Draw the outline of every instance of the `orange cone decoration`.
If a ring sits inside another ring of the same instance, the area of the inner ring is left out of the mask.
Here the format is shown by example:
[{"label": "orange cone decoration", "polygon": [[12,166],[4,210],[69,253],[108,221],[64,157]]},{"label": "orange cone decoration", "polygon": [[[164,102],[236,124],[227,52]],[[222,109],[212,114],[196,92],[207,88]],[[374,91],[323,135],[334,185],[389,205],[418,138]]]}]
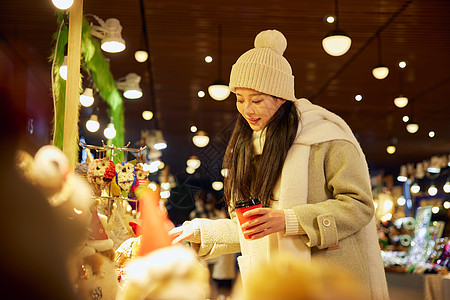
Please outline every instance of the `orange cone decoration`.
[{"label": "orange cone decoration", "polygon": [[156,186],[155,190],[148,188],[146,193],[141,197],[139,203],[142,221],[140,229],[142,235],[139,253],[138,256],[143,256],[154,250],[171,245],[171,240],[164,225],[164,215],[159,207],[160,193],[159,187]]},{"label": "orange cone decoration", "polygon": [[89,228],[90,229],[89,240],[108,240],[108,237],[98,215],[97,211],[93,210]]}]

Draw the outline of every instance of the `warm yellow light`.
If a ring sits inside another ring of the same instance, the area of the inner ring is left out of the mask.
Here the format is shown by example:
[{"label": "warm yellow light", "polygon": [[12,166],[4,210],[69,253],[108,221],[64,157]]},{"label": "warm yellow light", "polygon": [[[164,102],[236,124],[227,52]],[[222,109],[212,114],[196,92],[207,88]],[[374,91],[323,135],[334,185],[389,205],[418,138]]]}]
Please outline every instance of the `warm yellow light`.
[{"label": "warm yellow light", "polygon": [[429,134],[430,139],[431,138],[435,137],[435,132],[433,131],[429,131],[428,136]]},{"label": "warm yellow light", "polygon": [[223,182],[219,181],[218,181],[214,181],[212,184],[212,188],[217,191],[223,190],[222,189],[224,185],[223,184]]},{"label": "warm yellow light", "polygon": [[196,169],[195,169],[191,167],[187,166],[186,168],[186,172],[189,174],[193,174],[194,173]]},{"label": "warm yellow light", "polygon": [[409,133],[416,133],[418,131],[419,127],[419,125],[417,123],[413,122],[406,124],[406,128]]},{"label": "warm yellow light", "polygon": [[170,183],[168,182],[165,182],[161,183],[161,188],[165,190],[169,190],[170,188]]},{"label": "warm yellow light", "polygon": [[349,36],[345,33],[343,31],[335,30],[328,33],[328,34],[322,41],[322,45],[327,54],[331,55],[332,56],[340,56],[344,54],[350,49],[351,45],[351,40]]},{"label": "warm yellow light", "polygon": [[447,180],[443,187],[444,192],[446,193],[450,193],[450,180]]},{"label": "warm yellow light", "polygon": [[450,202],[449,201],[445,201],[443,204],[443,206],[445,209],[449,209],[450,207]]},{"label": "warm yellow light", "polygon": [[157,185],[154,183],[150,183],[148,186],[151,190],[156,191],[157,189]]},{"label": "warm yellow light", "polygon": [[402,117],[403,122],[405,122],[405,123],[409,121],[409,116],[406,115]]},{"label": "warm yellow light", "polygon": [[200,148],[204,147],[208,145],[210,139],[205,131],[199,130],[195,136],[193,136],[192,140],[195,146],[199,147]]},{"label": "warm yellow light", "polygon": [[326,19],[327,22],[330,23],[330,24],[335,22],[335,20],[334,16],[328,16]]},{"label": "warm yellow light", "polygon": [[394,154],[396,151],[396,147],[394,145],[391,145],[387,146],[386,150],[388,154]]},{"label": "warm yellow light", "polygon": [[394,99],[394,103],[398,108],[402,108],[406,106],[408,103],[408,98],[404,96],[399,96]]},{"label": "warm yellow light", "polygon": [[372,73],[375,78],[381,80],[387,77],[389,73],[389,68],[383,65],[379,65],[372,69]]},{"label": "warm yellow light", "polygon": [[229,86],[224,83],[220,82],[216,82],[214,83],[208,87],[208,92],[211,97],[212,98],[217,101],[221,101],[227,99],[230,93],[230,91]]},{"label": "warm yellow light", "polygon": [[420,186],[416,183],[414,183],[411,187],[411,192],[415,194],[419,192],[420,192]]},{"label": "warm yellow light", "polygon": [[197,132],[197,127],[195,126],[191,126],[190,129],[190,131],[194,133]]},{"label": "warm yellow light", "polygon": [[134,55],[134,56],[136,60],[136,61],[141,62],[141,63],[146,61],[148,58],[148,52],[144,50],[137,50]]},{"label": "warm yellow light", "polygon": [[389,211],[391,210],[393,206],[393,202],[390,200],[388,200],[384,202],[384,209],[385,211]]},{"label": "warm yellow light", "polygon": [[64,10],[69,9],[73,4],[74,0],[52,0],[53,4],[59,9]]},{"label": "warm yellow light", "polygon": [[402,206],[406,204],[406,200],[403,195],[401,196],[397,199],[397,204],[400,206]]},{"label": "warm yellow light", "polygon": [[400,61],[399,64],[400,69],[401,68],[405,68],[407,64],[406,63],[405,61]]},{"label": "warm yellow light", "polygon": [[188,167],[195,169],[199,168],[201,164],[201,163],[200,159],[196,156],[191,156],[187,161],[186,163]]},{"label": "warm yellow light", "polygon": [[222,170],[221,168],[221,174],[223,177],[227,177],[228,173],[228,169],[227,168],[223,168]]},{"label": "warm yellow light", "polygon": [[166,199],[170,197],[170,191],[163,191],[159,193],[161,194],[160,195],[162,199]]},{"label": "warm yellow light", "polygon": [[439,207],[435,206],[432,208],[432,213],[435,214],[437,214],[439,211]]},{"label": "warm yellow light", "polygon": [[205,97],[205,92],[203,91],[199,91],[198,93],[198,97],[202,98]]},{"label": "warm yellow light", "polygon": [[355,96],[355,100],[357,101],[361,101],[362,99],[362,95],[359,94]]},{"label": "warm yellow light", "polygon": [[205,62],[210,63],[214,60],[213,59],[211,56],[206,56],[205,58]]},{"label": "warm yellow light", "polygon": [[153,117],[153,112],[152,112],[148,110],[144,110],[142,113],[142,118],[145,120],[151,120]]},{"label": "warm yellow light", "polygon": [[429,187],[428,192],[428,193],[430,196],[434,196],[436,195],[438,191],[435,185],[433,184]]}]

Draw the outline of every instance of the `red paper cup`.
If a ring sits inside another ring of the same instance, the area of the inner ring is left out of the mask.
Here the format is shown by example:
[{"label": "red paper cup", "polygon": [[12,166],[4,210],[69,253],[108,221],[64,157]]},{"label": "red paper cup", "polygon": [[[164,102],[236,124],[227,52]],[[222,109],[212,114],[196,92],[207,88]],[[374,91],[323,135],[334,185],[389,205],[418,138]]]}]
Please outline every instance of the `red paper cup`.
[{"label": "red paper cup", "polygon": [[[260,203],[259,199],[255,198],[252,198],[245,201],[240,201],[236,203],[235,208],[236,213],[240,224],[241,225],[250,220],[254,219],[258,217],[258,215],[253,216],[249,217],[244,217],[243,214],[247,211],[257,208],[261,208],[262,204]],[[250,239],[252,235],[246,235],[244,234],[245,239]]]}]

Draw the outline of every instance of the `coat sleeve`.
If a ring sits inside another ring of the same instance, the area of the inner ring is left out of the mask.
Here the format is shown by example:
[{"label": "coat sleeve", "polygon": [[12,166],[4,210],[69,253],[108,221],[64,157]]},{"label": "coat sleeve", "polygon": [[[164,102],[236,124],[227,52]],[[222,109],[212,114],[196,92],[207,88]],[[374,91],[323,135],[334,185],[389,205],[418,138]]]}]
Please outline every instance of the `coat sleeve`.
[{"label": "coat sleeve", "polygon": [[198,257],[202,259],[213,258],[223,254],[234,253],[240,252],[239,234],[238,232],[239,228],[236,221],[232,219],[219,219],[215,220],[205,219],[195,219],[194,222],[199,226],[200,241],[199,243],[191,242],[191,246],[197,253]]},{"label": "coat sleeve", "polygon": [[305,232],[301,237],[309,247],[316,247],[320,249],[337,246],[340,240],[344,239],[356,233],[369,223],[374,213],[374,209],[367,163],[352,143],[343,140],[339,140],[313,145],[314,149],[311,149],[310,166],[313,170],[312,175],[317,178],[309,178],[308,197],[317,194],[327,195],[322,199],[308,199],[308,204],[292,207],[301,226]]}]

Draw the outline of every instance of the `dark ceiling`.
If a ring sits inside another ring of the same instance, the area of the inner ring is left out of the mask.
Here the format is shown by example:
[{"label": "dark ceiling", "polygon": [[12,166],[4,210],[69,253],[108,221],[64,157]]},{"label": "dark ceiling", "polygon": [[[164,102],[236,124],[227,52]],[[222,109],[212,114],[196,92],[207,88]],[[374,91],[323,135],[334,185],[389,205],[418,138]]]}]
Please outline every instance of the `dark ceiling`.
[{"label": "dark ceiling", "polygon": [[[136,145],[142,129],[161,129],[168,144],[161,157],[175,175],[184,174],[187,158],[193,154],[201,157],[203,171],[212,177],[219,177],[219,165],[228,134],[237,113],[233,94],[223,102],[214,101],[207,94],[203,99],[197,96],[199,90],[207,91],[207,86],[218,78],[218,27],[222,26],[222,78],[228,80],[231,66],[242,53],[253,47],[253,39],[263,29],[279,29],[286,37],[289,43],[284,56],[290,61],[296,81],[296,97],[305,97],[343,117],[353,129],[365,152],[372,171],[398,172],[400,165],[409,162],[418,162],[437,154],[450,154],[450,28],[449,23],[450,1],[446,0],[343,0],[339,1],[339,27],[352,37],[352,46],[346,54],[340,57],[333,57],[325,53],[320,40],[335,26],[325,21],[325,17],[335,13],[335,0],[297,1],[286,0],[270,1],[182,1],[178,0],[144,1],[145,25],[142,18],[140,1],[85,0],[83,6],[86,17],[96,23],[88,14],[94,14],[105,20],[112,17],[119,19],[123,28],[122,35],[128,46],[124,52],[115,54],[105,53],[110,62],[112,73],[117,80],[132,72],[142,75],[143,98],[136,100],[124,99],[126,132],[125,141]],[[10,48],[26,62],[29,71],[49,92],[50,88],[50,64],[48,60],[53,45],[52,36],[57,31],[56,10],[50,1],[2,0],[0,4],[0,31]],[[384,80],[376,80],[370,72],[377,63],[377,34],[380,34],[382,62],[390,68],[390,75]],[[402,60],[407,62],[407,67],[403,70],[403,92],[411,102],[403,109],[395,108],[393,100],[399,93],[400,69],[397,64]],[[210,145],[202,150],[192,144],[191,124],[207,132],[211,138]],[[134,51],[145,46],[144,26],[146,30],[151,60],[151,73],[147,64],[134,61]],[[402,117],[411,113],[421,126],[416,134],[407,133]],[[147,122],[140,117],[143,108],[150,108],[157,114],[153,120]],[[392,137],[398,139],[397,152],[390,156],[385,149]],[[100,144],[101,137],[83,132],[84,125],[80,127],[89,144]],[[84,123],[92,110],[81,108],[80,120]],[[51,97],[48,91],[45,104],[51,110]],[[209,54],[215,59],[209,65],[203,59]],[[360,93],[364,98],[358,103],[354,97]],[[433,139],[427,135],[431,129],[437,134]],[[28,101],[33,101],[33,96],[27,95]]]}]

